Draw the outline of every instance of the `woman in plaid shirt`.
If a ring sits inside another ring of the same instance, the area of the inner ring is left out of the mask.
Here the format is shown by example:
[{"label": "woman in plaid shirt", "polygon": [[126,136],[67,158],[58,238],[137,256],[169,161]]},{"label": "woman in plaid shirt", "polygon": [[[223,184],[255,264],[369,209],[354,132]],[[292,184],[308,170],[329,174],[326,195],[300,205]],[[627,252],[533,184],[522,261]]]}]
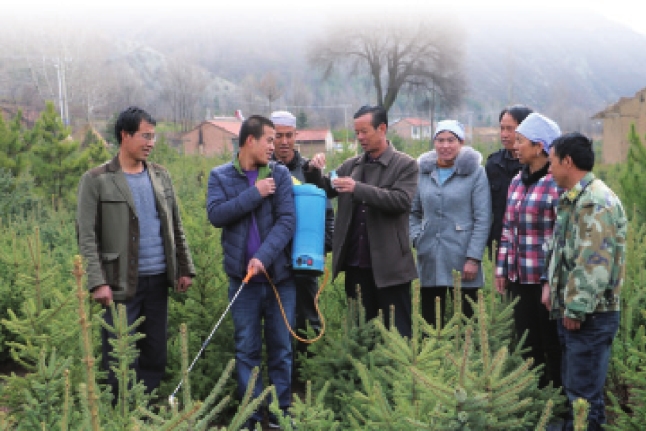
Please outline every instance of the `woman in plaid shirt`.
[{"label": "woman in plaid shirt", "polygon": [[515,330],[519,340],[528,330],[524,347],[530,348],[524,359],[532,357],[535,366],[544,364],[545,368],[540,376],[539,387],[546,387],[551,379],[555,387],[561,387],[560,367],[561,353],[555,321],[549,319],[549,314],[541,302],[542,287],[540,280],[545,264],[545,251],[543,247],[551,236],[556,218],[556,210],[560,192],[549,171],[548,153],[550,144],[562,133],[556,123],[540,114],[532,113],[516,128],[516,141],[514,147],[523,166],[522,170],[512,181],[508,190],[508,197],[496,267],[496,288],[502,295],[508,290],[512,298],[520,298],[514,309]]}]

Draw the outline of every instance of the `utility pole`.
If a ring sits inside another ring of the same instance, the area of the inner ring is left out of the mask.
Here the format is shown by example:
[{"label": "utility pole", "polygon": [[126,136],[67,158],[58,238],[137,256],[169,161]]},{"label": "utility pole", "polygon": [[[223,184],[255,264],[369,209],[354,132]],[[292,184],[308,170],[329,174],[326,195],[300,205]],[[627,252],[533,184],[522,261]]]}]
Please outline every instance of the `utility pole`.
[{"label": "utility pole", "polygon": [[344,112],[344,119],[345,137],[345,141],[346,145],[348,144],[349,136],[348,125],[347,112],[347,108],[351,106],[348,104],[344,104],[342,105]]},{"label": "utility pole", "polygon": [[60,116],[63,121],[64,118],[63,94],[62,88],[63,82],[62,84],[61,70],[61,66],[60,57],[58,57],[54,65],[57,71],[58,86],[59,100],[59,104]]},{"label": "utility pole", "polygon": [[62,62],[60,57],[57,57],[56,61],[54,65],[57,71],[58,84],[59,90],[59,102],[60,116],[62,121],[65,126],[68,126],[70,122],[69,119],[68,103],[67,92],[67,88],[65,74],[65,68],[64,59]]},{"label": "utility pole", "polygon": [[63,97],[64,115],[63,119],[63,123],[65,126],[69,126],[70,122],[68,104],[67,86],[66,81],[66,69],[65,65],[67,60],[65,58],[62,69],[62,79]]}]

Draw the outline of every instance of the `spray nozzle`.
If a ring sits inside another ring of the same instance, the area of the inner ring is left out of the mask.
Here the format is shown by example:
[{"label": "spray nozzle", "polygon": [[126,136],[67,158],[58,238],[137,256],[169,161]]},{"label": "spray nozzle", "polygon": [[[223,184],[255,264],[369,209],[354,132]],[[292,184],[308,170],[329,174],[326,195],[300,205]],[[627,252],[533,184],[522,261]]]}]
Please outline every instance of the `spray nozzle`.
[{"label": "spray nozzle", "polygon": [[244,279],[243,278],[243,283],[246,284],[247,284],[253,275],[253,274],[250,270],[246,275]]}]

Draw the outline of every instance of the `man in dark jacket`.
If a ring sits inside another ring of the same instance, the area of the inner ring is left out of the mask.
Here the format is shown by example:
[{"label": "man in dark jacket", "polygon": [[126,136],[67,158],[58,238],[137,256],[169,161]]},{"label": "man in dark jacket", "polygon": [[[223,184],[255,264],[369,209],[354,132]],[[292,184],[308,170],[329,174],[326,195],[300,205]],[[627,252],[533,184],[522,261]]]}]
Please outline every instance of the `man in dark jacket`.
[{"label": "man in dark jacket", "polygon": [[[261,366],[262,350],[263,318],[269,378],[275,387],[280,408],[285,412],[291,405],[292,350],[290,334],[282,315],[281,308],[290,327],[294,324],[296,293],[290,266],[291,261],[288,248],[295,229],[295,212],[291,177],[286,167],[280,164],[268,164],[274,149],[275,128],[271,120],[261,116],[251,116],[242,123],[239,136],[240,150],[233,161],[211,170],[208,186],[207,214],[210,221],[216,228],[222,228],[221,238],[224,257],[224,269],[229,278],[229,301],[239,292],[231,307],[235,333],[236,365],[239,397],[243,396],[253,369]],[[262,411],[256,411],[247,425],[251,430],[262,418]],[[255,382],[253,396],[258,397],[263,390],[262,375]],[[239,289],[246,274],[254,275],[247,285]],[[279,302],[267,276],[274,284],[280,297]],[[277,425],[276,419],[270,416],[270,426]]]},{"label": "man in dark jacket", "polygon": [[504,147],[488,156],[485,168],[490,187],[493,219],[487,244],[489,251],[489,257],[495,259],[491,254],[494,240],[499,245],[502,232],[503,217],[505,213],[507,198],[507,192],[512,179],[516,176],[521,169],[521,165],[513,151],[513,147],[516,137],[515,131],[519,124],[533,111],[525,105],[513,105],[502,110],[499,116],[501,142]]},{"label": "man in dark jacket", "polygon": [[[146,336],[136,343],[140,353],[133,366],[138,380],[142,381],[148,393],[158,387],[164,373],[167,359],[167,320],[168,286],[174,286],[178,292],[185,292],[192,283],[195,272],[182,224],[175,195],[169,174],[162,166],[146,161],[155,144],[155,121],[145,110],[131,106],[120,114],[115,124],[115,133],[120,152],[112,160],[85,173],[79,183],[77,218],[79,249],[87,264],[87,284],[94,300],[107,307],[112,301],[125,305],[128,325],[132,325],[140,316],[146,319],[137,330]],[[111,356],[112,347],[108,340],[112,334],[102,328],[103,367],[108,373],[108,382],[114,395],[117,395],[118,383],[110,365],[115,361]],[[108,309],[104,317],[109,326],[113,324],[112,313]]]},{"label": "man in dark jacket", "polygon": [[345,287],[348,298],[356,298],[356,286],[360,285],[362,301],[368,319],[376,317],[381,310],[388,326],[391,305],[395,307],[395,322],[392,322],[402,336],[411,336],[411,281],[417,277],[417,271],[409,242],[409,215],[418,180],[418,166],[416,160],[396,150],[387,140],[387,113],[382,106],[363,106],[354,116],[355,133],[364,153],[346,160],[337,170],[338,178],[331,182],[330,175],[323,177],[321,171],[325,165],[325,155],[321,153],[314,156],[306,169],[306,180],[325,189],[329,197],[338,197],[338,208],[336,216],[333,245],[333,277],[337,276],[340,271],[345,271]]},{"label": "man in dark jacket", "polygon": [[[301,183],[305,182],[303,169],[308,160],[301,155],[299,151],[294,148],[297,133],[296,128],[296,118],[288,111],[276,111],[271,114],[271,119],[276,128],[275,147],[272,158],[284,164],[289,170],[295,182]],[[318,289],[318,277],[306,272],[294,272],[294,279],[297,290],[296,321],[295,329],[297,333],[306,329],[306,321],[318,333],[321,328],[320,318],[316,310],[314,302]],[[325,230],[325,252],[332,252],[332,240],[334,229],[334,212],[329,198],[326,203]],[[304,352],[307,345],[299,342],[299,350]]]}]

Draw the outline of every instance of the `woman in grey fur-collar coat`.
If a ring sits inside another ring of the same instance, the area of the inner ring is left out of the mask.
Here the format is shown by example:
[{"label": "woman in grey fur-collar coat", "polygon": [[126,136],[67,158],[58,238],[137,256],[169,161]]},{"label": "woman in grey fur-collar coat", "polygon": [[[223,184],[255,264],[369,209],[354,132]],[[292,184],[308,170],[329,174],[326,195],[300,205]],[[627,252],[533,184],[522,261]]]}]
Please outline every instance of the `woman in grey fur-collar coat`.
[{"label": "woman in grey fur-collar coat", "polygon": [[444,324],[444,312],[447,290],[453,290],[453,269],[462,273],[462,313],[471,318],[473,312],[465,296],[477,300],[477,289],[483,287],[484,279],[481,262],[491,225],[491,200],[489,186],[485,171],[481,165],[482,155],[470,147],[464,145],[464,129],[456,120],[439,121],[433,140],[436,149],[420,156],[418,188],[412,206],[410,217],[410,237],[413,245],[417,250],[418,270],[421,288],[421,308],[423,317],[431,324],[436,325],[435,306],[435,297],[441,297],[441,324]]}]

